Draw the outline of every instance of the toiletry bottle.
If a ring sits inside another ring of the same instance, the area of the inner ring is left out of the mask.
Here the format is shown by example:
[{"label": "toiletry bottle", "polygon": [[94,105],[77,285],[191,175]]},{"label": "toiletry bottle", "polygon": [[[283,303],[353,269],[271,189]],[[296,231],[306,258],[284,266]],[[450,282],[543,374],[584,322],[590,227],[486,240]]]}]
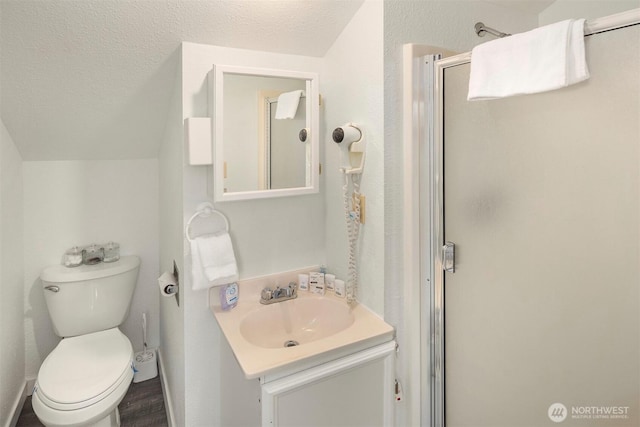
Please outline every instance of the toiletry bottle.
[{"label": "toiletry bottle", "polygon": [[309,275],[307,274],[299,274],[298,276],[299,286],[299,290],[309,291]]},{"label": "toiletry bottle", "polygon": [[309,275],[309,287],[311,292],[323,295],[325,294],[325,289],[324,274],[320,272],[310,272]]},{"label": "toiletry bottle", "polygon": [[239,288],[236,282],[221,286],[219,291],[221,307],[224,310],[228,310],[233,308],[237,305],[239,296]]},{"label": "toiletry bottle", "polygon": [[346,286],[344,281],[339,279],[335,279],[335,286],[334,284],[335,295],[339,297],[343,297],[344,298],[346,294]]},{"label": "toiletry bottle", "polygon": [[335,285],[335,281],[336,279],[334,274],[326,273],[325,276],[325,287],[327,291],[334,291]]}]

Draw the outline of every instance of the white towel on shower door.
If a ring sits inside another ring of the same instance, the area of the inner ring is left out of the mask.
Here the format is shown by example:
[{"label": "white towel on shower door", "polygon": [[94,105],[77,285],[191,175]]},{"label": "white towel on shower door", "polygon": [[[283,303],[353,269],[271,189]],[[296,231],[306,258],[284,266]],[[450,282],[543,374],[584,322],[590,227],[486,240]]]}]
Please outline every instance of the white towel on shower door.
[{"label": "white towel on shower door", "polygon": [[538,93],[562,88],[589,79],[589,73],[586,62],[584,43],[584,19],[564,21],[479,45],[472,50],[468,100],[483,100]]}]

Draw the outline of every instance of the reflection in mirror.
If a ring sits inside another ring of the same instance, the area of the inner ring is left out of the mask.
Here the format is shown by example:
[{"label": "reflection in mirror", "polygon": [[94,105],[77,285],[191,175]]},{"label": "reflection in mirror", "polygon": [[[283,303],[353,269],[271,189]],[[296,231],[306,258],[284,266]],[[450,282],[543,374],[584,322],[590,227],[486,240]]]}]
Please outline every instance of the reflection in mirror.
[{"label": "reflection in mirror", "polygon": [[[316,74],[308,73],[226,66],[216,66],[215,75],[215,177],[215,195],[218,200],[233,200],[313,193],[318,191],[317,181],[318,159],[317,139],[318,107],[311,102],[312,98],[318,99]],[[307,131],[307,137],[300,138],[301,131]]]},{"label": "reflection in mirror", "polygon": [[[275,116],[278,110],[278,96],[263,97],[264,110],[264,128],[262,129],[264,153],[263,158],[259,159],[263,168],[263,174],[259,184],[259,189],[271,189],[301,187],[309,186],[310,184],[307,173],[310,169],[309,144],[306,139],[302,141],[299,136],[300,132],[306,128],[306,112],[304,108],[298,107],[293,119],[280,119]],[[299,102],[304,105],[307,96],[303,93]]]},{"label": "reflection in mirror", "polygon": [[276,119],[279,95],[297,90],[304,91],[307,83],[303,80],[270,77],[227,74],[224,78],[224,160],[227,166],[225,186],[227,192],[250,191],[283,188],[306,187],[306,143],[301,142],[298,137],[299,131],[306,127],[305,98],[299,97],[299,104],[292,119]]}]

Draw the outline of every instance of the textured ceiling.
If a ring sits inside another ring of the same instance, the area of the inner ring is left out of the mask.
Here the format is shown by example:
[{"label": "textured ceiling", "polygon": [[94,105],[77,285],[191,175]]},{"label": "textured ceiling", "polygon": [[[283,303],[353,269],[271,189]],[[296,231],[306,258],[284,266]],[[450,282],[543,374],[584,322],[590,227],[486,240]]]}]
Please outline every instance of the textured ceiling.
[{"label": "textured ceiling", "polygon": [[0,116],[25,160],[156,158],[172,93],[177,65],[177,49],[181,41],[312,56],[323,56],[361,4],[362,0],[187,0],[176,1],[154,0],[0,0]]}]

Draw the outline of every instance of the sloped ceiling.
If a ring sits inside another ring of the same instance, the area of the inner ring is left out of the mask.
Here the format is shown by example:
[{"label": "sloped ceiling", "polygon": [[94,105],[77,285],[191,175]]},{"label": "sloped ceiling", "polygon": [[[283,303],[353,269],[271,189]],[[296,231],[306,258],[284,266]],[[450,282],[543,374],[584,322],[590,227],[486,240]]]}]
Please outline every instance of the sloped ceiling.
[{"label": "sloped ceiling", "polygon": [[360,6],[363,0],[126,0],[0,0],[0,116],[25,160],[50,160],[156,158],[172,93],[178,62],[177,48],[182,41],[310,56],[322,57]]}]

